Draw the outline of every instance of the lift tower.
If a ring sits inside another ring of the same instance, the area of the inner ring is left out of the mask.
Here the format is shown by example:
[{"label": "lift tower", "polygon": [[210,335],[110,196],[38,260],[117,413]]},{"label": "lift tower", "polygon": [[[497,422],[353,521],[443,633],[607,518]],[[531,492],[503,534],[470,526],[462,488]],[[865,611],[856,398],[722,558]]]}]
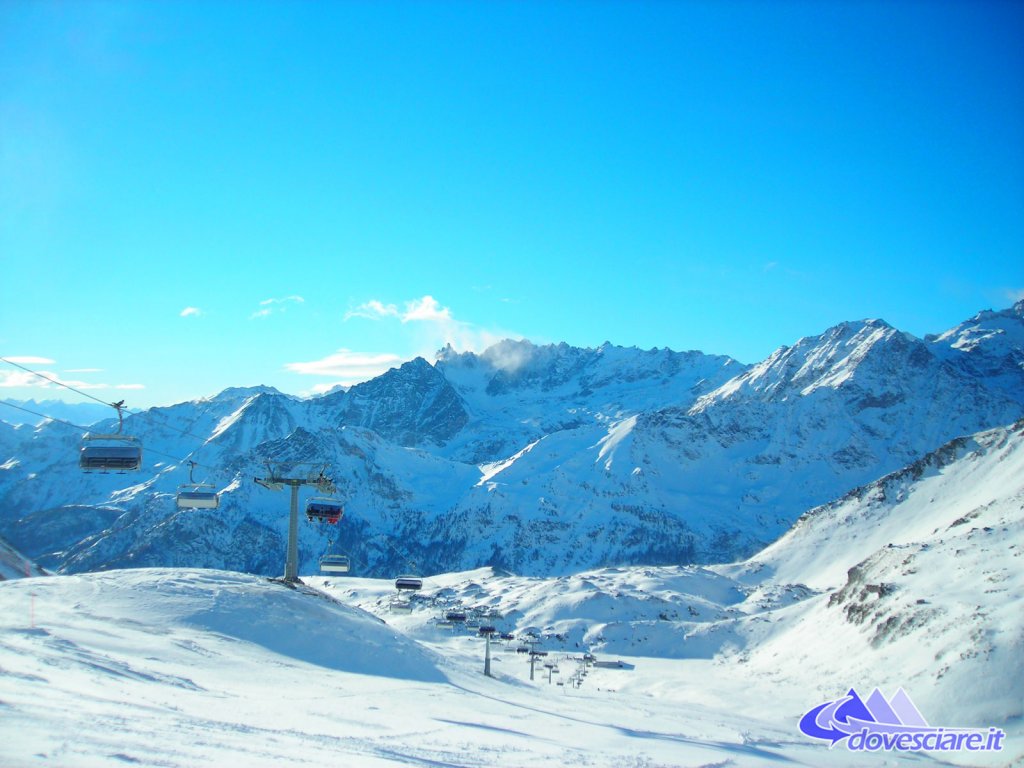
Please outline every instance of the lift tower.
[{"label": "lift tower", "polygon": [[254,478],[256,483],[271,490],[279,491],[288,485],[291,489],[288,541],[284,579],[288,584],[298,582],[298,550],[297,546],[298,530],[298,494],[300,486],[315,486],[320,493],[328,495],[335,493],[335,485],[326,475],[327,465],[313,462],[275,461],[266,461],[267,472],[265,478]]}]

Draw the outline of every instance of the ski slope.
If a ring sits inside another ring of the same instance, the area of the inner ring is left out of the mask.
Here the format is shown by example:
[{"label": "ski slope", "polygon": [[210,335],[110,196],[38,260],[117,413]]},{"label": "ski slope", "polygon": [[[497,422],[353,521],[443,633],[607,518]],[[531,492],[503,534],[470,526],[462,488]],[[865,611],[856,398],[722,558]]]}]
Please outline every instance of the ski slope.
[{"label": "ski slope", "polygon": [[644,687],[669,672],[672,662],[638,660],[635,671],[595,670],[579,690],[538,679],[531,683],[522,657],[495,646],[492,680],[481,675],[483,642],[468,635],[449,635],[418,643],[371,616],[307,588],[294,589],[256,577],[216,571],[145,569],[5,582],[0,595],[0,759],[4,765],[106,766],[116,764],[175,766],[390,765],[458,766],[591,765],[615,766],[764,764],[787,754],[799,764],[849,764],[801,740],[789,723],[732,714],[724,692],[717,707],[660,700],[645,694]]},{"label": "ski slope", "polygon": [[[540,581],[479,571],[427,579],[409,614],[390,614],[393,586],[382,580],[307,577],[315,587],[291,588],[260,577],[206,570],[141,569],[0,583],[0,762],[4,765],[104,766],[121,763],[160,766],[243,765],[605,766],[858,765],[858,756],[811,741],[796,731],[797,717],[818,701],[809,693],[759,669],[754,675],[728,653],[713,659],[598,653],[598,660],[624,660],[625,669],[591,669],[578,689],[570,683],[581,655],[571,638],[559,639],[537,625],[538,645],[560,669],[550,675],[539,663],[531,682],[527,655],[515,652],[521,641],[492,643],[492,678],[483,677],[484,642],[469,631],[437,627],[440,604],[499,603],[518,580],[517,598],[532,614],[511,612],[498,621],[507,627],[539,618],[544,610],[557,623],[565,604],[548,605]],[[657,586],[666,600],[680,584],[709,588],[706,603],[723,587],[707,575],[618,568],[589,578],[619,592],[642,585]],[[584,598],[590,586],[567,582],[563,596]],[[595,613],[609,621],[617,606],[593,603]],[[359,608],[359,603],[375,609],[387,622]],[[928,758],[905,758],[932,765],[945,764]],[[644,622],[635,605],[632,621]]]}]

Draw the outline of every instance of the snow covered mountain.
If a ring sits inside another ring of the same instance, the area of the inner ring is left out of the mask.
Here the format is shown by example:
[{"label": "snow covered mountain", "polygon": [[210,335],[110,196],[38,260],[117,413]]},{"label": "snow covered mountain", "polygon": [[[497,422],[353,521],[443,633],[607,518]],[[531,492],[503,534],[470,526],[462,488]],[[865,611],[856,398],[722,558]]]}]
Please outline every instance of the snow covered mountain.
[{"label": "snow covered mountain", "polygon": [[[271,574],[282,571],[288,494],[274,494],[252,482],[266,474],[268,459],[325,464],[347,511],[337,528],[303,524],[299,539],[301,567],[308,572],[327,549],[348,552],[362,575],[388,575],[411,567],[434,574],[489,565],[524,574],[566,574],[604,565],[723,562],[747,556],[778,538],[803,512],[906,465],[954,437],[1013,422],[1024,414],[1023,302],[1008,311],[984,313],[945,333],[922,341],[877,320],[843,324],[779,350],[755,367],[698,352],[646,351],[603,345],[596,349],[504,341],[479,354],[441,350],[434,366],[419,358],[366,383],[316,399],[301,401],[268,388],[230,389],[214,397],[128,416],[124,428],[145,444],[144,469],[133,475],[85,475],[75,465],[80,434],[62,424],[0,428],[0,533],[44,567],[72,572],[128,566],[202,566]],[[188,478],[187,459],[198,461],[194,481],[214,482],[223,497],[220,510],[177,511],[173,494]]]}]

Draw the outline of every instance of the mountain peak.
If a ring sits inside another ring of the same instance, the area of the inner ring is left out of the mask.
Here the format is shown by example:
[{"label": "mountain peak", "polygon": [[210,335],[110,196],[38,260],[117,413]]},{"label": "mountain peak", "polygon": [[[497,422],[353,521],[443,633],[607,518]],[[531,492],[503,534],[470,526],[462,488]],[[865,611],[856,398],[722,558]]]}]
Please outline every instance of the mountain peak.
[{"label": "mountain peak", "polygon": [[941,334],[925,336],[925,340],[935,353],[971,375],[984,377],[991,385],[1003,390],[1017,400],[1021,400],[1021,394],[1024,390],[1024,300],[1020,300],[1010,308],[998,311],[985,310]]},{"label": "mountain peak", "polygon": [[[373,430],[384,437],[405,446],[416,445],[424,441],[440,445],[452,437],[466,422],[467,416],[458,395],[438,369],[422,357],[417,357],[371,380],[355,385],[345,392],[339,392],[320,399],[321,406],[340,409],[340,425],[357,426]],[[449,345],[441,352],[448,355]]]}]

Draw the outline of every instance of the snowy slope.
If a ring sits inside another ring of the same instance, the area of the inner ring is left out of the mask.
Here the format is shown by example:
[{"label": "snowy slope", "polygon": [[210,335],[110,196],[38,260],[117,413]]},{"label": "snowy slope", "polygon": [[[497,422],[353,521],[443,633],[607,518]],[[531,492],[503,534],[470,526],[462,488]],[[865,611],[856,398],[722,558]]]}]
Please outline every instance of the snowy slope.
[{"label": "snowy slope", "polygon": [[824,689],[823,682],[837,679],[843,683],[914,687],[916,703],[934,713],[934,718],[954,725],[963,714],[963,702],[971,702],[976,723],[1024,716],[1024,611],[1024,421],[1013,426],[957,440],[903,470],[855,492],[840,501],[807,513],[788,535],[735,570],[724,571],[740,578],[776,585],[801,584],[823,593],[801,606],[764,637],[754,636],[748,667],[753,670],[774,671],[811,688]]},{"label": "snowy slope", "polygon": [[[6,765],[53,764],[70,768],[127,763],[154,766],[410,765],[519,767],[524,765],[627,766],[758,765],[782,759],[800,765],[852,765],[850,759],[793,738],[791,723],[733,713],[728,706],[686,706],[645,695],[610,692],[624,672],[594,669],[581,689],[530,679],[522,657],[495,644],[492,679],[479,674],[481,642],[468,636],[418,644],[377,620],[309,589],[294,591],[262,579],[230,573],[189,570],[135,570],[0,583],[0,762]],[[670,671],[654,662],[635,679],[645,681]]]}]

